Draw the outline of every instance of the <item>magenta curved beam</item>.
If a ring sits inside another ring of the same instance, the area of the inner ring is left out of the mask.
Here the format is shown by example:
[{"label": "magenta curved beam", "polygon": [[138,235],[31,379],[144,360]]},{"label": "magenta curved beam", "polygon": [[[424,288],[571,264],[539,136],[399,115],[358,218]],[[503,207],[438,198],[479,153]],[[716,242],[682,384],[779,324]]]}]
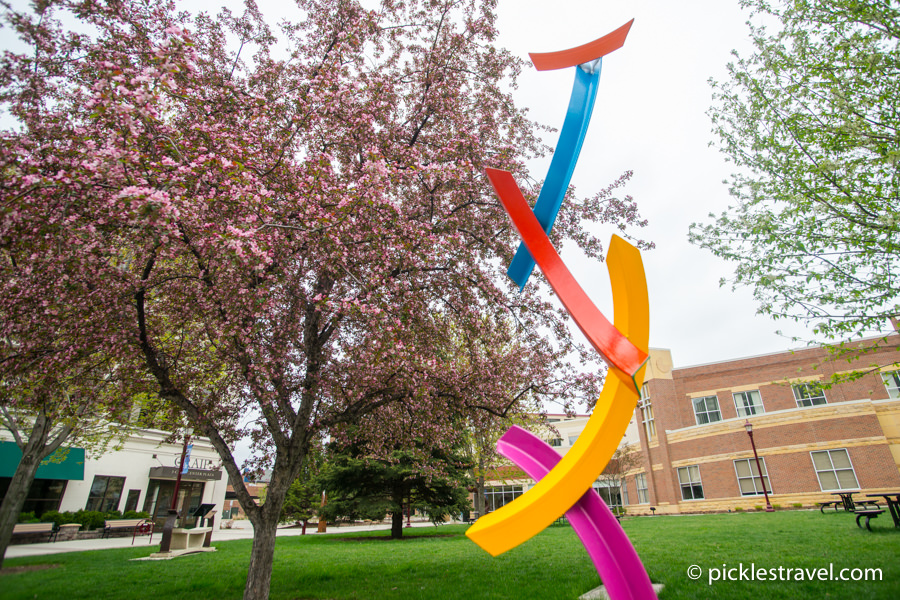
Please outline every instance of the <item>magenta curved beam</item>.
[{"label": "magenta curved beam", "polygon": [[533,212],[522,195],[511,173],[502,170],[487,168],[486,173],[502,203],[509,214],[528,250],[568,312],[591,344],[612,367],[624,373],[633,381],[637,373],[648,358],[648,354],[637,347],[612,325],[590,299],[562,261]]},{"label": "magenta curved beam", "polygon": [[[611,511],[593,488],[589,488],[573,507],[566,512],[566,516],[586,549],[610,597],[619,600],[644,600],[657,598],[651,582],[639,557],[629,539]],[[537,481],[543,478],[560,460],[560,456],[545,442],[533,434],[517,426],[512,426],[497,442],[498,452],[524,470],[528,476]]]}]

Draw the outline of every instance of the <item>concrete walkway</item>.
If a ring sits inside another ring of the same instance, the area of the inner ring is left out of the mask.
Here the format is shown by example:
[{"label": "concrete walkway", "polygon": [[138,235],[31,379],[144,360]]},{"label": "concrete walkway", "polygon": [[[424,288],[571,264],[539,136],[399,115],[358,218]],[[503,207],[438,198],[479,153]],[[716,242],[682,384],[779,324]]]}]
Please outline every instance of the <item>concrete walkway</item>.
[{"label": "concrete walkway", "polygon": [[[132,547],[132,536],[103,539],[94,539],[12,545],[7,548],[5,559],[12,558],[106,549]],[[247,520],[234,521],[233,529],[217,529],[213,531],[212,543],[241,539],[253,539],[253,525]],[[329,527],[326,534],[359,532],[381,530],[386,532],[390,530],[390,524]],[[139,536],[133,539],[133,547],[144,547],[151,548],[158,547],[161,537],[161,531],[153,533],[151,545],[149,536]],[[277,537],[301,535],[302,528],[282,527],[277,532]],[[431,522],[411,522],[412,527],[434,527]],[[323,535],[317,533],[315,524],[307,527],[307,535]]]}]

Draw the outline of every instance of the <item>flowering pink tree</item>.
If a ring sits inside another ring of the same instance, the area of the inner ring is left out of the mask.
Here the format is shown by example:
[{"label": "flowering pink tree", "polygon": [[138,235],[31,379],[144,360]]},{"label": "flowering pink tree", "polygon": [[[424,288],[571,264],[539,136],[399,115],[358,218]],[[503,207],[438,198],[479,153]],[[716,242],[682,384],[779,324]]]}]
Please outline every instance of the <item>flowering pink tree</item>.
[{"label": "flowering pink tree", "polygon": [[[250,0],[240,18],[225,10],[217,16],[180,14],[167,2],[74,0],[51,3],[70,15],[58,21],[44,2],[39,15],[7,14],[28,50],[3,55],[2,100],[18,124],[3,133],[0,166],[4,174],[0,230],[3,266],[0,314],[25,314],[48,299],[74,349],[104,354],[128,390],[150,389],[179,409],[216,448],[255,531],[245,598],[267,598],[277,522],[284,498],[317,435],[363,433],[373,452],[414,436],[437,444],[456,439],[461,417],[471,423],[516,411],[523,399],[553,398],[566,403],[597,387],[598,373],[579,377],[565,359],[579,350],[569,337],[564,317],[531,289],[520,296],[502,275],[516,245],[516,235],[482,175],[485,166],[509,169],[524,177],[523,159],[542,150],[534,128],[507,92],[522,63],[494,46],[494,0],[385,0],[373,11],[352,0],[297,0],[303,19],[271,30]],[[554,232],[598,256],[603,250],[582,224],[600,221],[642,226],[632,201],[613,198],[614,185],[603,195],[567,203]],[[244,487],[231,444],[249,435],[273,470],[265,504],[258,506]],[[20,346],[40,343],[29,336],[20,336]]]}]

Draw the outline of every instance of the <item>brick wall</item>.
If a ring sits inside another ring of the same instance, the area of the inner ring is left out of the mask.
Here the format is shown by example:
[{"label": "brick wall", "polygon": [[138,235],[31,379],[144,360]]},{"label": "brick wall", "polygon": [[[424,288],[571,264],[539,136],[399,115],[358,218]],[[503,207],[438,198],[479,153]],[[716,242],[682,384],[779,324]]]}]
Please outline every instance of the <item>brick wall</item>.
[{"label": "brick wall", "polygon": [[[893,336],[876,351],[867,354],[854,363],[833,360],[823,348],[813,348],[672,370],[672,379],[651,379],[647,384],[658,436],[651,442],[640,426],[640,440],[643,451],[642,466],[650,487],[650,505],[661,507],[660,512],[683,512],[695,510],[716,510],[742,499],[747,506],[760,502],[757,496],[741,497],[733,460],[752,457],[750,441],[737,416],[732,392],[758,389],[766,413],[750,417],[754,424],[754,440],[760,456],[765,460],[775,495],[789,495],[806,500],[831,494],[821,489],[809,451],[838,448],[847,448],[861,489],[900,488],[900,472],[873,406],[868,401],[889,398],[876,366],[900,362],[899,336]],[[825,391],[827,405],[799,409],[789,382],[828,380],[833,374],[866,367],[876,365],[870,373],[855,381],[839,384]],[[682,501],[676,466],[698,463],[706,501]],[[716,394],[723,420],[732,422],[697,426],[691,396]],[[638,499],[632,476],[629,480],[629,497],[633,505]],[[640,409],[635,411],[636,423],[641,424]]]}]

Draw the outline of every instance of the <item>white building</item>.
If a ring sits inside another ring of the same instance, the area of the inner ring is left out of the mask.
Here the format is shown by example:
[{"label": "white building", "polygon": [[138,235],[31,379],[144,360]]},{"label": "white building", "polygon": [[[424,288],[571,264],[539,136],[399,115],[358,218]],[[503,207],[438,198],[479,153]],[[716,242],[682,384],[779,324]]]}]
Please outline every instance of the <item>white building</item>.
[{"label": "white building", "polygon": [[[47,460],[41,465],[22,512],[34,512],[38,515],[51,510],[74,512],[79,510],[118,511],[123,513],[132,510],[149,512],[161,525],[171,505],[183,444],[163,443],[169,432],[143,428],[129,435],[119,449],[94,457],[79,448],[71,448],[63,462],[55,464]],[[213,504],[219,516],[223,508],[227,483],[217,454],[207,438],[193,438],[188,471],[181,476],[177,504],[180,509],[187,508],[189,514],[201,504]],[[8,435],[0,438],[0,496],[4,496],[22,453]]]}]

